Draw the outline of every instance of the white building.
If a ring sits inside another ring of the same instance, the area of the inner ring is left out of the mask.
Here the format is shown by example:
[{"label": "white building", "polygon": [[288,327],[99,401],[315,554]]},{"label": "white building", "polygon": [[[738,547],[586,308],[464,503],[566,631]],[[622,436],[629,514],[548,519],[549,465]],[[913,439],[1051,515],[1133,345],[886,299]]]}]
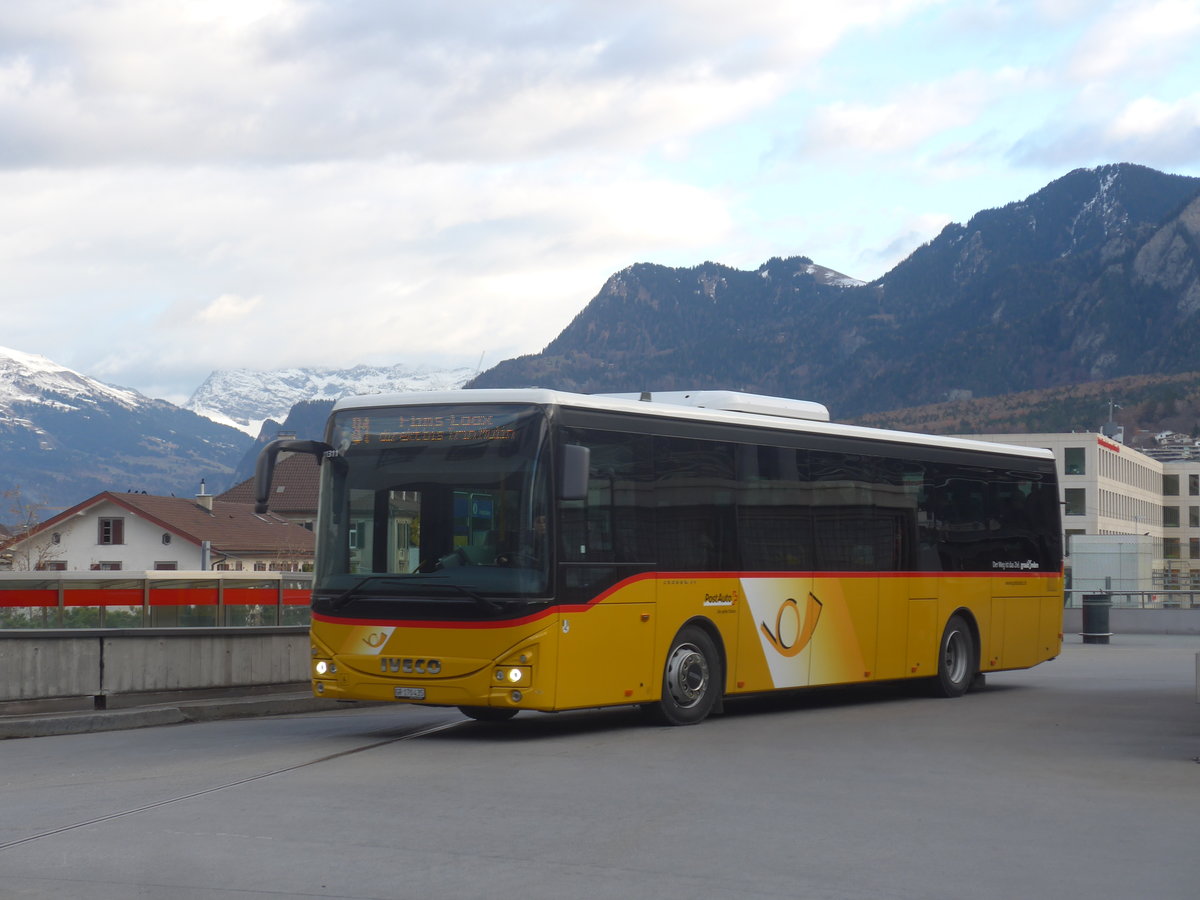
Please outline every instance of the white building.
[{"label": "white building", "polygon": [[1165,586],[1189,589],[1200,589],[1200,459],[1191,459],[1163,462],[1162,510],[1163,518],[1163,556],[1165,560]]},{"label": "white building", "polygon": [[0,545],[0,559],[7,569],[35,571],[135,571],[206,570],[233,571],[299,571],[312,564],[313,536],[308,529],[273,514],[255,515],[252,506],[219,501],[203,493],[194,499],[141,494],[104,492],[71,508]]}]

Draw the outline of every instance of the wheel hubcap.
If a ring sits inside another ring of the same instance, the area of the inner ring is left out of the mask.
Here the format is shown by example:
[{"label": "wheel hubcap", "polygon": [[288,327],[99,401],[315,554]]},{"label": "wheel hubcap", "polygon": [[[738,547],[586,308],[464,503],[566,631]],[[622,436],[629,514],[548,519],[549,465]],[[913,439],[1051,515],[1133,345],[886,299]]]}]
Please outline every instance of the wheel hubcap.
[{"label": "wheel hubcap", "polygon": [[707,660],[697,647],[691,644],[682,644],[674,649],[667,665],[667,685],[673,701],[681,708],[693,707],[705,694],[709,680],[709,669]]},{"label": "wheel hubcap", "polygon": [[944,670],[949,680],[953,683],[959,683],[966,677],[967,657],[965,638],[960,631],[953,631],[947,637],[944,655]]}]

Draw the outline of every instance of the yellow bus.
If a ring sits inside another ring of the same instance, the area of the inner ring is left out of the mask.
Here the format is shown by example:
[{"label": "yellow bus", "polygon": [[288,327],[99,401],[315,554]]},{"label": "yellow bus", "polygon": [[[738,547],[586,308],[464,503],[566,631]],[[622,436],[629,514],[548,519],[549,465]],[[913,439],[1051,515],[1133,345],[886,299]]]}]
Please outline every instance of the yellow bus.
[{"label": "yellow bus", "polygon": [[1062,544],[1054,457],[1043,450],[834,424],[819,404],[722,391],[603,396],[530,389],[435,392],[342,399],[331,412],[324,441],[274,441],[259,455],[257,496],[263,510],[279,452],[312,453],[321,461],[311,633],[312,683],[316,696],[456,707],[477,720],[504,720],[523,710],[556,711],[630,704],[644,706],[667,724],[695,724],[738,695],[814,686],[924,678],[940,694],[959,697],[988,672],[1029,667],[1058,655],[1062,638]]}]

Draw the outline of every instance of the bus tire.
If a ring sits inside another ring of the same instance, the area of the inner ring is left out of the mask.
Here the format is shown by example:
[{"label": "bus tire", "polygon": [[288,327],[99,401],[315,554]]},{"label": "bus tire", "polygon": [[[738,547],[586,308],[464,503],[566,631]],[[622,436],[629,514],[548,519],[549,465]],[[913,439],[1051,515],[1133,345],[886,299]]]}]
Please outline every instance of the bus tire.
[{"label": "bus tire", "polygon": [[517,714],[518,710],[510,708],[496,707],[464,706],[459,706],[459,711],[466,716],[477,721],[494,723],[507,721],[511,719]]},{"label": "bus tire", "polygon": [[699,723],[712,712],[720,697],[723,681],[720,658],[712,638],[700,627],[689,625],[682,628],[673,641],[664,666],[661,699],[654,711],[661,722],[671,725],[689,725]]},{"label": "bus tire", "polygon": [[952,698],[962,696],[972,685],[978,673],[978,659],[973,634],[965,618],[956,613],[948,620],[939,644],[937,675],[935,681],[935,690],[941,696]]}]

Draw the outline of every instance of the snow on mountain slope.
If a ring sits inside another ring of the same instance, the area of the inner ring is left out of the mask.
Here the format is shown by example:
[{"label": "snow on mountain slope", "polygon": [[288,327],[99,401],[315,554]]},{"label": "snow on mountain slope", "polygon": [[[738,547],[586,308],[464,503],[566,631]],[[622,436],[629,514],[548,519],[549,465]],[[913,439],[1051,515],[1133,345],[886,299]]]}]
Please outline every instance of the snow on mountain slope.
[{"label": "snow on mountain slope", "polygon": [[251,441],[243,434],[161,400],[149,398],[136,391],[110,386],[38,355],[0,347],[0,492],[19,491],[21,498],[50,510],[62,509],[104,490],[138,490],[161,494],[192,492],[202,479],[216,492],[226,487]]},{"label": "snow on mountain slope", "polygon": [[150,401],[136,391],[110,386],[60,365],[45,357],[0,346],[0,414],[9,414],[15,404],[29,404],[52,407],[61,411],[71,411],[95,406],[99,403],[114,402],[130,410]]},{"label": "snow on mountain slope", "polygon": [[335,399],[346,396],[397,392],[454,389],[462,386],[474,373],[470,368],[462,368],[439,371],[421,371],[398,365],[391,367],[358,366],[348,369],[295,368],[270,371],[243,369],[219,370],[213,372],[185,404],[185,408],[222,424],[231,425],[253,436],[257,435],[265,419],[283,420],[293,405],[301,401],[319,399]]}]

